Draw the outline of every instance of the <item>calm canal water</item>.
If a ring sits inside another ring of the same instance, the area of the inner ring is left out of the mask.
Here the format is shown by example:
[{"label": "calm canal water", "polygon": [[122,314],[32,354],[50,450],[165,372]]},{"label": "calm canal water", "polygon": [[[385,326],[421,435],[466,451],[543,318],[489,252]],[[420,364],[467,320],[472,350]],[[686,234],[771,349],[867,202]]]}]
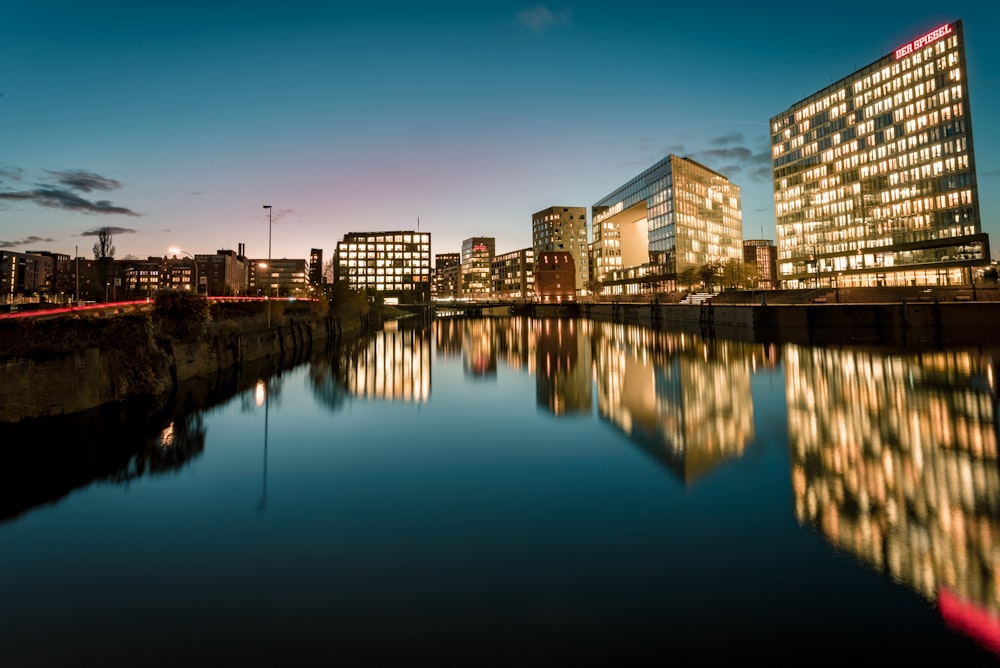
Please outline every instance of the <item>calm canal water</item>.
[{"label": "calm canal water", "polygon": [[169,412],[101,411],[76,419],[0,427],[0,661],[7,666],[464,664],[545,665],[680,663],[808,663],[832,659],[854,664],[931,658],[953,665],[1000,665],[1000,491],[997,357],[986,350],[913,353],[738,343],[619,324],[509,318],[390,323],[386,330],[272,376],[236,378],[232,387],[188,393]]}]

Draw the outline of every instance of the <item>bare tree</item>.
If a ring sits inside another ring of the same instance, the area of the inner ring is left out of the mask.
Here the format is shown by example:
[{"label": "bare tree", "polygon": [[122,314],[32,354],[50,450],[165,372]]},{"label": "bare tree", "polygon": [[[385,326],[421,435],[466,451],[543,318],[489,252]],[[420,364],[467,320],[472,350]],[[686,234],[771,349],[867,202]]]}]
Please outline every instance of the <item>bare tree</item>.
[{"label": "bare tree", "polygon": [[97,232],[98,239],[93,248],[94,255],[96,260],[109,259],[113,259],[116,250],[113,244],[113,237],[111,227],[101,227]]}]

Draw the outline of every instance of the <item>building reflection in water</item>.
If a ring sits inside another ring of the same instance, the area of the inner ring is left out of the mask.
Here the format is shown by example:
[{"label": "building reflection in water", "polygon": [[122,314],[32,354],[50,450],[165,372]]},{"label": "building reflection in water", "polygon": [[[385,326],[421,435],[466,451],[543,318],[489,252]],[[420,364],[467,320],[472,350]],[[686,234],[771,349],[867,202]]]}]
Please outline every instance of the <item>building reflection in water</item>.
[{"label": "building reflection in water", "polygon": [[348,394],[352,396],[425,403],[430,396],[431,382],[431,349],[429,333],[426,329],[417,327],[409,328],[397,327],[397,322],[387,322],[384,329],[360,340],[355,345],[343,347],[336,369]]},{"label": "building reflection in water", "polygon": [[497,359],[496,350],[497,340],[496,331],[497,327],[502,325],[499,320],[489,319],[462,319],[462,353],[463,367],[466,374],[473,377],[488,378],[495,378],[497,371]]},{"label": "building reflection in water", "polygon": [[689,334],[662,332],[640,327],[611,323],[594,323],[591,337],[594,353],[594,376],[598,390],[598,409],[600,416],[618,427],[633,441],[689,484],[728,459],[741,456],[754,433],[750,379],[755,370],[773,366],[776,362],[776,349],[762,345],[723,341],[709,343]]},{"label": "building reflection in water", "polygon": [[971,633],[994,651],[1000,651],[1000,479],[997,448],[996,380],[992,363],[972,353],[944,352],[913,356],[892,356],[859,351],[791,347],[786,348],[787,400],[795,512],[798,522],[814,526],[834,545],[849,552],[936,603],[948,622]]},{"label": "building reflection in water", "polygon": [[591,373],[590,322],[583,320],[542,319],[531,321],[531,340],[534,350],[537,404],[557,415],[591,413],[593,395]]}]

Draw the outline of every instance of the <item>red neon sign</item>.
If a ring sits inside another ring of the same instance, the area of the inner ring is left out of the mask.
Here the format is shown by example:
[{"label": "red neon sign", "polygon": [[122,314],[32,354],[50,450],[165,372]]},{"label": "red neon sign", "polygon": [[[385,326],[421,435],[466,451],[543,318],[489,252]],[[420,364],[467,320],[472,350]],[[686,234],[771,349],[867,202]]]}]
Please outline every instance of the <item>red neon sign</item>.
[{"label": "red neon sign", "polygon": [[951,24],[945,24],[895,50],[895,59],[900,59],[952,33],[952,28]]}]

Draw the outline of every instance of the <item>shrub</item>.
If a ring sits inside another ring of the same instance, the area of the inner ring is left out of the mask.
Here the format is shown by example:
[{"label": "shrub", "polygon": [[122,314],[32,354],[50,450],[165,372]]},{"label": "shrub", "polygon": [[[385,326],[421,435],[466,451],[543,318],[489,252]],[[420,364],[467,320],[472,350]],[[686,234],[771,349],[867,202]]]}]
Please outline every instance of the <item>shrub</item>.
[{"label": "shrub", "polygon": [[203,336],[212,320],[209,302],[205,297],[186,291],[169,290],[158,293],[155,299],[152,316],[154,324],[162,334],[180,341],[193,341]]}]

